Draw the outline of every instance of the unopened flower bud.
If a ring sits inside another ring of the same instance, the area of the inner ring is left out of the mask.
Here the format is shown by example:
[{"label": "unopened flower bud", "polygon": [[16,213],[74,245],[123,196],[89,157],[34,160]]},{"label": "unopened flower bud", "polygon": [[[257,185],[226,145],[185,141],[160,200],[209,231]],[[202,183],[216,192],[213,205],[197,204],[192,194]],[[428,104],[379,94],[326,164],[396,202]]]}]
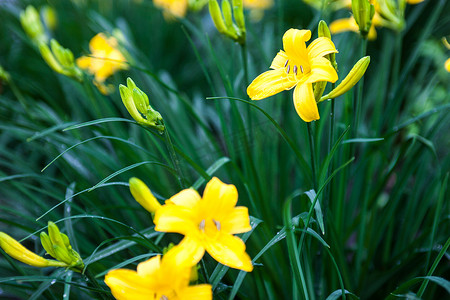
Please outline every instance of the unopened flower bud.
[{"label": "unopened flower bud", "polygon": [[135,200],[143,207],[149,212],[153,214],[161,207],[161,205],[151,192],[145,183],[136,177],[133,177],[129,179],[130,191]]},{"label": "unopened flower bud", "polygon": [[329,99],[333,99],[337,97],[342,95],[348,91],[361,79],[365,72],[370,62],[370,56],[365,56],[358,61],[353,67],[348,74],[336,88],[326,95],[320,98],[319,102]]}]

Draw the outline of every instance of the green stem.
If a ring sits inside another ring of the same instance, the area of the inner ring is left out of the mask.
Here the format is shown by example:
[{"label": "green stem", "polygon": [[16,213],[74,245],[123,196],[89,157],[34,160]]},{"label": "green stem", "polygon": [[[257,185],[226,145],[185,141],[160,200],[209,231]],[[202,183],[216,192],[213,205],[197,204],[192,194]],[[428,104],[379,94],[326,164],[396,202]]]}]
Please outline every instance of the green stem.
[{"label": "green stem", "polygon": [[95,277],[90,271],[87,267],[82,275],[85,277],[87,283],[97,290],[99,290],[97,292],[103,300],[109,300],[114,299],[108,291],[107,291],[101,286],[100,285]]},{"label": "green stem", "polygon": [[[361,104],[363,91],[364,81],[364,77],[363,77],[359,80],[358,85],[358,87],[356,96],[354,100],[354,108],[355,114],[354,125],[354,129],[353,127],[354,132],[353,136],[356,137],[358,136],[359,123],[361,118],[362,109],[362,105]],[[367,39],[363,39],[362,41],[361,48],[361,57],[363,57],[366,55],[367,45]]]},{"label": "green stem", "polygon": [[308,133],[310,149],[311,161],[311,165],[313,181],[313,186],[315,191],[317,191],[317,180],[316,173],[315,154],[315,148],[313,135],[310,122],[305,123],[307,124]]},{"label": "green stem", "polygon": [[181,188],[186,188],[184,177],[182,172],[178,158],[175,151],[174,146],[171,140],[169,132],[167,127],[164,125],[165,128],[164,133],[165,141],[173,166],[176,171],[178,175],[178,180]]}]

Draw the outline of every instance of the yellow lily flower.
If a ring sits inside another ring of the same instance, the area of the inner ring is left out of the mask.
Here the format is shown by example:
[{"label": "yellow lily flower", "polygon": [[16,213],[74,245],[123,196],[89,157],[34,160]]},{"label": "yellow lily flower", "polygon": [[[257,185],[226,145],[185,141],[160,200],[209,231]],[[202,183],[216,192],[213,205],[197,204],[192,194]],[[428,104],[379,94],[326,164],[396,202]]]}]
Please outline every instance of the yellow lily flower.
[{"label": "yellow lily flower", "polygon": [[110,271],[105,277],[105,282],[110,288],[114,297],[119,300],[123,299],[144,300],[150,299],[169,300],[193,299],[206,300],[212,299],[212,289],[210,284],[202,284],[193,286],[189,286],[190,275],[192,266],[188,264],[179,264],[174,256],[178,246],[176,246],[162,257],[158,255],[146,261],[139,264],[136,271],[125,269],[118,269]]},{"label": "yellow lily flower", "polygon": [[91,56],[83,56],[77,59],[77,65],[81,68],[86,70],[95,76],[95,82],[101,84],[110,76],[118,70],[124,70],[128,69],[127,61],[123,54],[117,49],[118,45],[117,39],[113,37],[106,37],[104,33],[99,33],[90,40],[89,47],[91,52]]},{"label": "yellow lily flower", "polygon": [[271,8],[273,5],[273,0],[243,0],[243,4],[245,8],[250,10],[250,18],[254,21],[258,21],[262,18],[264,14],[264,10]]},{"label": "yellow lily flower", "polygon": [[293,96],[295,109],[302,120],[309,122],[320,119],[317,104],[315,99],[312,84],[321,81],[337,82],[338,76],[331,64],[324,56],[328,54],[338,52],[330,39],[325,37],[320,37],[311,42],[307,48],[305,42],[311,38],[311,32],[308,30],[289,29],[283,36],[283,47],[273,60],[269,71],[263,73],[253,80],[247,90],[249,97],[253,100],[258,100],[263,99],[278,93],[284,90],[289,90],[295,87]]},{"label": "yellow lily flower", "polygon": [[445,64],[444,65],[447,72],[450,72],[450,58],[448,58],[445,62]]},{"label": "yellow lily flower", "polygon": [[248,209],[244,207],[235,207],[238,199],[238,193],[235,186],[226,184],[215,177],[206,185],[202,199],[194,189],[186,189],[170,198],[163,206],[156,211],[154,222],[156,231],[180,233],[186,236],[174,250],[174,256],[178,262],[189,261],[193,266],[203,257],[205,250],[217,261],[227,266],[250,272],[253,268],[250,257],[246,254],[244,241],[232,234],[244,233],[251,230]]},{"label": "yellow lily flower", "polygon": [[188,0],[153,0],[154,5],[162,9],[163,9],[164,16],[167,20],[168,19],[172,18],[173,16],[181,18],[185,16],[187,11],[188,5]]}]

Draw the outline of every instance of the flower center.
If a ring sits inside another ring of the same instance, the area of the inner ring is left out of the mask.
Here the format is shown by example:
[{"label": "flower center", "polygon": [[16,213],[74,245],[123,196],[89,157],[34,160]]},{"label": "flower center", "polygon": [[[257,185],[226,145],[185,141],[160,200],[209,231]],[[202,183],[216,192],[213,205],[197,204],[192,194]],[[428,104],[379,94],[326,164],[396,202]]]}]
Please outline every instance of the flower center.
[{"label": "flower center", "polygon": [[296,76],[297,76],[304,73],[304,67],[301,65],[293,64],[289,64],[289,60],[290,59],[286,60],[284,67],[286,68],[286,72],[289,76],[290,73]]},{"label": "flower center", "polygon": [[210,237],[216,237],[216,236],[221,229],[221,222],[214,219],[208,220],[202,219],[198,226],[198,227],[201,232]]}]

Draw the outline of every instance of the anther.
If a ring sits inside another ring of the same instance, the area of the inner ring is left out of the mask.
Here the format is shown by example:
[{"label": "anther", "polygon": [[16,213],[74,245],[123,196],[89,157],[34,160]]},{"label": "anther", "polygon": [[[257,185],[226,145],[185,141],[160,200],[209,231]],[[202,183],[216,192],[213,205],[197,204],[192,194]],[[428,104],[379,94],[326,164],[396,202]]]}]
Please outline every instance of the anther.
[{"label": "anther", "polygon": [[214,220],[212,220],[216,227],[219,232],[221,229],[221,223],[220,222],[213,219]]},{"label": "anther", "polygon": [[159,300],[168,300],[168,297],[164,295],[162,295]]},{"label": "anther", "polygon": [[288,64],[289,60],[286,60],[284,67],[286,67]]},{"label": "anther", "polygon": [[297,74],[298,69],[296,65],[294,65],[293,70],[293,71],[295,74],[296,76]]},{"label": "anther", "polygon": [[290,70],[290,65],[288,65],[287,68],[287,74],[289,74]]},{"label": "anther", "polygon": [[205,225],[206,221],[204,220],[202,220],[199,225],[199,229],[203,231],[205,229]]},{"label": "anther", "polygon": [[300,65],[301,72],[304,73],[303,67]]}]

